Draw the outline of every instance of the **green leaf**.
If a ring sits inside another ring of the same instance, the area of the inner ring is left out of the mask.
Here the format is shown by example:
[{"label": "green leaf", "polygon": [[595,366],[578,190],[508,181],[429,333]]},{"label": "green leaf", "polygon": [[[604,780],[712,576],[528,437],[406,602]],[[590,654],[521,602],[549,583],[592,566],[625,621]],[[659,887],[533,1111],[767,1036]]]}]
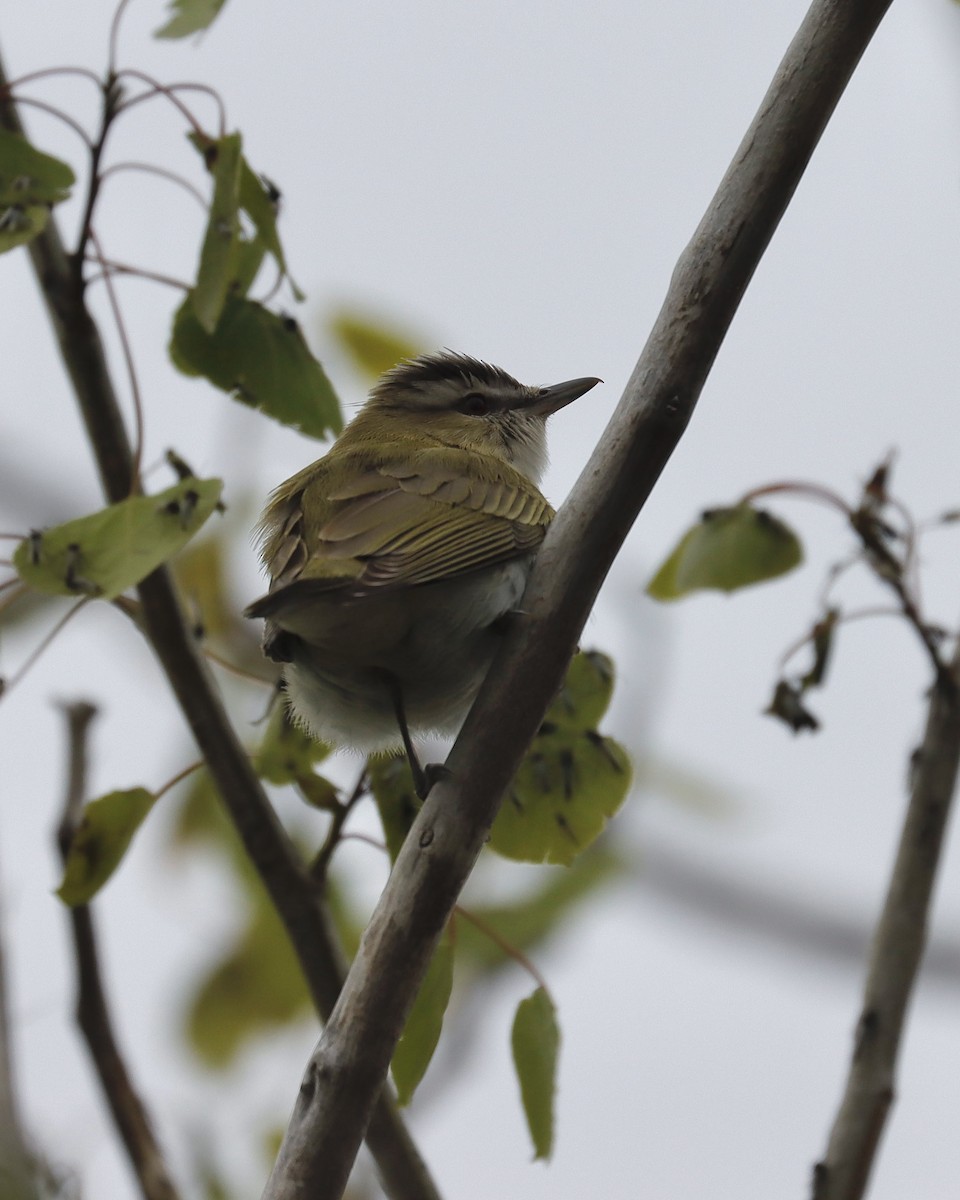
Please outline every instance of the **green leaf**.
[{"label": "green leaf", "polygon": [[294,319],[276,316],[255,301],[230,295],[214,333],[204,330],[186,299],[175,315],[169,351],[174,365],[184,374],[203,377],[241,402],[312,437],[321,438],[340,431],[343,425],[337,398],[320,364],[313,358]]},{"label": "green leaf", "polygon": [[54,205],[66,199],[75,180],[74,172],[69,165],[38,150],[19,134],[0,130],[0,212],[9,206]]},{"label": "green leaf", "polygon": [[520,1087],[523,1106],[537,1159],[550,1159],[554,1138],[554,1103],[560,1034],[553,1003],[543,988],[538,988],[519,1004],[513,1024],[511,1040],[514,1063]]},{"label": "green leaf", "polygon": [[237,239],[231,274],[231,291],[238,296],[246,296],[254,282],[259,272],[266,254],[266,248],[259,237],[249,238],[242,235]]},{"label": "green leaf", "polygon": [[178,808],[174,824],[171,831],[170,846],[175,851],[198,844],[219,845],[230,830],[216,786],[206,767],[193,772]]},{"label": "green leaf", "polygon": [[188,1040],[200,1058],[211,1068],[226,1068],[249,1040],[267,1030],[293,1022],[310,1010],[310,999],[299,966],[279,919],[266,899],[259,903],[248,926],[204,979],[189,1007],[185,1024]]},{"label": "green leaf", "polygon": [[75,906],[88,903],[110,877],[120,862],[133,836],[155,802],[154,794],[142,787],[113,792],[89,802],[84,808],[82,817],[68,851],[63,879],[57,893],[66,905]]},{"label": "green leaf", "polygon": [[20,245],[27,243],[40,234],[49,222],[50,211],[47,206],[30,205],[25,207],[15,205],[4,208],[0,207],[0,255]]},{"label": "green leaf", "polygon": [[235,133],[203,144],[204,158],[214,178],[214,190],[202,247],[196,284],[189,295],[193,311],[202,328],[208,333],[213,333],[221,316],[238,256],[239,232],[239,202],[242,161],[240,133]]},{"label": "green leaf", "polygon": [[349,355],[355,367],[364,375],[372,379],[378,378],[381,374],[403,360],[416,357],[422,351],[422,345],[415,339],[395,330],[387,328],[358,312],[345,308],[334,314],[329,321],[330,331]]},{"label": "green leaf", "polygon": [[20,135],[0,130],[0,254],[29,241],[41,233],[48,223],[50,207],[66,199],[75,180],[74,172],[67,164],[38,150]]},{"label": "green leaf", "polygon": [[568,730],[581,731],[595,729],[606,712],[612,696],[614,681],[614,669],[612,660],[602,652],[590,650],[577,653],[571,661],[563,686],[545,715],[545,722]]},{"label": "green leaf", "polygon": [[228,635],[236,628],[237,614],[236,605],[227,583],[224,544],[219,536],[196,537],[178,557],[174,573],[181,592],[189,598],[191,616],[202,628],[204,638],[214,638]]},{"label": "green leaf", "polygon": [[320,775],[310,773],[299,776],[294,780],[303,800],[312,807],[324,811],[332,811],[339,805],[339,791],[331,781]]},{"label": "green leaf", "polygon": [[409,1103],[431,1060],[440,1036],[445,1011],[452,991],[454,950],[449,937],[445,934],[438,945],[411,1010],[392,1059],[391,1070],[397,1090],[399,1105],[405,1105]]},{"label": "green leaf", "polygon": [[257,239],[274,258],[283,275],[289,280],[295,299],[302,301],[306,298],[289,274],[277,227],[279,196],[275,189],[256,174],[244,159],[242,163],[239,195],[240,205],[255,227]]},{"label": "green leaf", "polygon": [[[208,169],[214,176],[215,190],[204,248],[212,241],[213,250],[220,249],[227,261],[221,268],[231,290],[238,295],[245,295],[256,276],[265,254],[269,253],[274,258],[283,277],[287,278],[295,298],[302,301],[306,298],[289,273],[277,226],[279,194],[274,186],[257,175],[240,152],[240,134],[217,140],[194,131],[188,134],[188,139],[201,154]],[[245,213],[253,227],[252,237],[246,234],[237,218],[240,211]],[[223,251],[222,240],[218,242],[215,236],[217,231],[231,235],[229,256]],[[202,322],[209,332],[215,326]],[[218,207],[217,200],[221,192],[223,203]]]},{"label": "green leaf", "polygon": [[801,542],[790,528],[767,512],[743,503],[735,507],[712,510],[704,513],[700,522],[686,533],[646,588],[649,596],[662,601],[674,600],[693,591],[704,589],[731,591],[780,576],[798,565],[803,557]]},{"label": "green leaf", "polygon": [[504,857],[522,861],[569,864],[600,835],[607,822],[620,808],[630,787],[632,771],[628,753],[615,741],[593,732],[577,734],[560,729],[538,735],[510,787],[491,830],[489,846]]},{"label": "green leaf", "polygon": [[406,757],[402,754],[385,756],[372,756],[368,761],[368,769],[372,794],[378,809],[391,861],[394,862],[420,807],[420,803],[416,796],[412,775]]},{"label": "green leaf", "polygon": [[274,704],[255,762],[255,768],[258,775],[269,782],[278,785],[288,784],[312,773],[312,767],[326,758],[330,753],[330,747],[314,739],[291,721],[289,707],[285,703],[279,702]]},{"label": "green leaf", "polygon": [[151,496],[134,496],[88,516],[79,518],[25,539],[18,546],[12,559],[19,576],[31,587],[46,594],[74,596],[88,594],[112,600],[176,554],[200,528],[217,505],[222,487],[222,481],[190,479],[182,480],[164,492]]},{"label": "green leaf", "polygon": [[182,38],[207,29],[218,15],[226,0],[170,0],[169,9],[171,16],[167,23],[155,31],[154,36],[158,38],[173,39]]}]

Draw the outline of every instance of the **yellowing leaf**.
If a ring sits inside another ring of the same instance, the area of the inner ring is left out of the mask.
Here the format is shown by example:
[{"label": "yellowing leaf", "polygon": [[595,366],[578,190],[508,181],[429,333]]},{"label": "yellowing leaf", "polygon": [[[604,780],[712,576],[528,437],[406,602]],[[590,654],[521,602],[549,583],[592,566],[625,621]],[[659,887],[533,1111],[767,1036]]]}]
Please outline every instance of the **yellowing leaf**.
[{"label": "yellowing leaf", "polygon": [[560,1035],[554,1006],[544,989],[539,988],[518,1005],[512,1029],[511,1041],[514,1063],[520,1087],[523,1106],[537,1159],[548,1159],[552,1152],[554,1137],[554,1103]]},{"label": "yellowing leaf", "polygon": [[386,756],[371,756],[368,762],[371,791],[377,806],[391,862],[395,860],[420,806],[415,790],[411,771],[405,755],[401,754]]},{"label": "yellowing leaf", "polygon": [[69,849],[62,882],[56,893],[67,905],[74,906],[88,903],[110,877],[120,862],[133,836],[154,803],[155,795],[142,787],[121,791],[115,791],[88,803]]},{"label": "yellowing leaf", "polygon": [[292,722],[287,704],[275,703],[255,761],[255,768],[259,776],[271,783],[281,785],[293,782],[311,773],[312,766],[326,758],[330,752],[330,747],[314,739]]},{"label": "yellowing leaf", "polygon": [[343,428],[338,400],[319,362],[312,356],[294,319],[275,315],[255,301],[229,295],[214,333],[203,329],[188,300],[176,311],[169,350],[174,365],[186,375],[202,376],[243,403],[312,437],[322,438]]},{"label": "yellowing leaf", "polygon": [[167,23],[155,31],[154,37],[170,39],[182,38],[207,29],[212,23],[224,5],[225,0],[170,0],[169,8],[171,15]]},{"label": "yellowing leaf", "polygon": [[199,618],[205,636],[214,637],[220,636],[232,630],[237,618],[236,605],[230,598],[227,584],[223,542],[216,536],[204,536],[193,541],[178,557],[174,574],[182,592],[190,600],[191,616]]},{"label": "yellowing leaf", "polygon": [[12,562],[23,581],[38,591],[54,595],[96,595],[111,600],[135,584],[179,551],[204,523],[219,502],[222,481],[189,478],[154,496],[134,496],[90,515],[79,518],[27,538],[17,546]]},{"label": "yellowing leaf", "polygon": [[223,1068],[229,1065],[247,1042],[265,1030],[290,1023],[309,1011],[310,999],[299,966],[279,919],[267,901],[255,910],[248,926],[200,985],[187,1013],[186,1030],[190,1042],[199,1057],[210,1067]]},{"label": "yellowing leaf", "polygon": [[411,1010],[391,1063],[391,1070],[397,1090],[399,1104],[404,1105],[409,1103],[431,1060],[440,1036],[445,1011],[452,991],[454,950],[449,937],[445,934],[438,945]]},{"label": "yellowing leaf", "polygon": [[596,728],[609,707],[614,685],[614,671],[612,659],[598,651],[584,651],[576,654],[571,661],[563,686],[545,715],[545,723],[572,730],[582,731]]},{"label": "yellowing leaf", "polygon": [[202,246],[196,284],[189,295],[193,311],[203,329],[210,333],[214,331],[222,313],[238,252],[239,234],[239,200],[242,162],[240,133],[235,133],[203,144],[205,158],[214,180],[214,191]]},{"label": "yellowing leaf", "polygon": [[742,504],[735,507],[718,509],[704,513],[700,522],[686,533],[647,587],[648,594],[661,601],[674,600],[695,590],[708,589],[730,591],[780,576],[802,562],[802,546],[795,534],[785,524],[765,511]]},{"label": "yellowing leaf", "polygon": [[416,357],[423,349],[414,339],[394,330],[385,327],[365,316],[352,310],[343,309],[333,315],[329,323],[331,332],[347,352],[358,370],[371,379],[376,379],[384,372],[403,360]]},{"label": "yellowing leaf", "polygon": [[573,733],[559,728],[538,735],[508,791],[492,828],[489,846],[503,856],[521,861],[569,864],[600,835],[608,819],[618,811],[629,789],[632,771],[629,757],[618,743],[595,732]]}]

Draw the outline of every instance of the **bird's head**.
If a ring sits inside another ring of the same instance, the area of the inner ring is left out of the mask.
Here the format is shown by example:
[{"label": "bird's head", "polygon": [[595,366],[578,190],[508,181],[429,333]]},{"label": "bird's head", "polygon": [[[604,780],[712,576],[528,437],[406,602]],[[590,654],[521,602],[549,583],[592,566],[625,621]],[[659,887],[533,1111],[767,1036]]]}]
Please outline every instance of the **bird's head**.
[{"label": "bird's head", "polygon": [[502,369],[462,354],[445,351],[408,360],[386,372],[374,387],[356,422],[361,425],[390,420],[394,433],[416,434],[460,449],[493,455],[506,461],[537,484],[546,462],[545,424],[547,417],[593,388],[600,380],[594,377],[580,378],[547,387],[525,386]]}]

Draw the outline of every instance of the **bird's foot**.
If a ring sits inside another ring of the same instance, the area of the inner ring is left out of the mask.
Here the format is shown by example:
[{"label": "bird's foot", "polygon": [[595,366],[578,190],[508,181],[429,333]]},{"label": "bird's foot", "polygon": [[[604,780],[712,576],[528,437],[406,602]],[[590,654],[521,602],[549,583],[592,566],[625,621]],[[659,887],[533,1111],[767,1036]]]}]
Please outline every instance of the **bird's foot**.
[{"label": "bird's foot", "polygon": [[422,801],[426,799],[430,791],[435,784],[451,777],[452,773],[444,763],[429,763],[422,767],[418,760],[410,763],[414,778],[414,785],[417,796]]}]

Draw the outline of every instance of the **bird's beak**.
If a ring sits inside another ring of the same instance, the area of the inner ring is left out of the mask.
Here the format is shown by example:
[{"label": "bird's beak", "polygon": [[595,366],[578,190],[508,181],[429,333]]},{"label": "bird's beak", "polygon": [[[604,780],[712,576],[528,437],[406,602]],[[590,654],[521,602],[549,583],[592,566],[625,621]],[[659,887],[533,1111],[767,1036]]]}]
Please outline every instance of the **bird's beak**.
[{"label": "bird's beak", "polygon": [[537,394],[521,406],[527,412],[546,418],[564,407],[584,394],[603,380],[595,377],[584,377],[541,388]]}]

